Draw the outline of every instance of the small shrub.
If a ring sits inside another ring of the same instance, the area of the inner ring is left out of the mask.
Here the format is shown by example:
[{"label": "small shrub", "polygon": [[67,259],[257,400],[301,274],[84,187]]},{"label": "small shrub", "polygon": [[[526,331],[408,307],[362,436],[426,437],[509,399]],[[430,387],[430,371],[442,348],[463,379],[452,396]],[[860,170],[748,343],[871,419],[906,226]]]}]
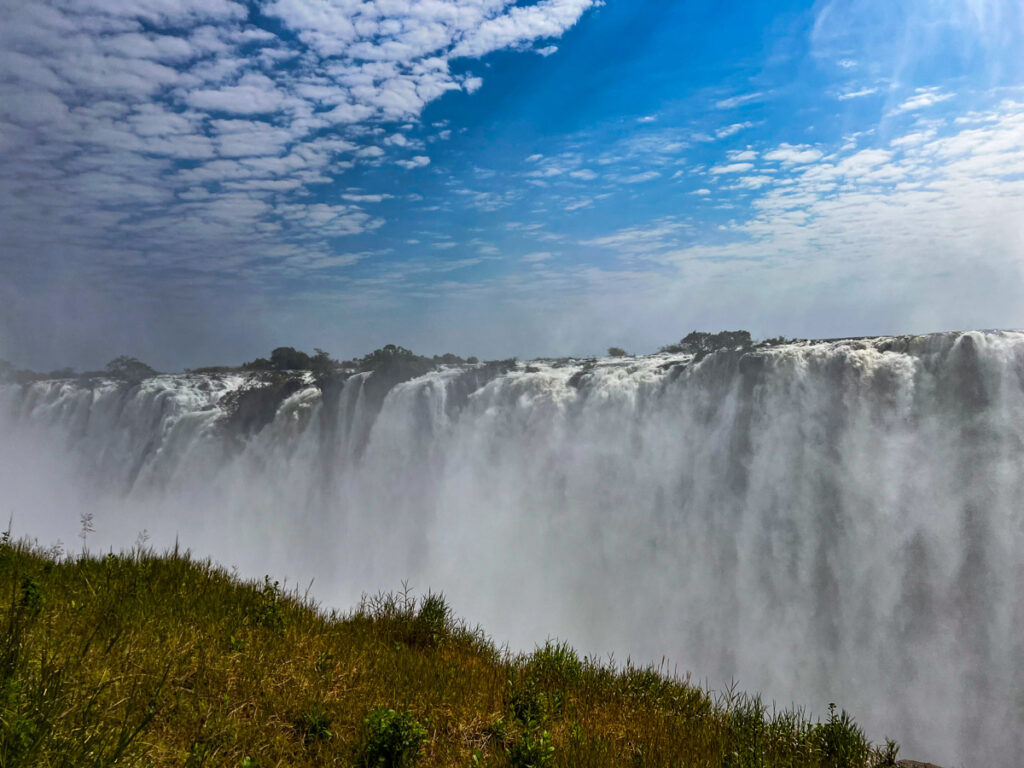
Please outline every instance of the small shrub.
[{"label": "small shrub", "polygon": [[543,723],[547,717],[549,705],[547,695],[540,690],[536,680],[531,677],[512,679],[508,681],[506,702],[508,710],[514,720],[518,722],[525,728],[533,728]]},{"label": "small shrub", "polygon": [[427,736],[427,729],[408,711],[401,712],[385,707],[377,707],[364,719],[362,752],[357,763],[364,768],[407,768],[414,765],[420,754],[423,742]]},{"label": "small shrub", "polygon": [[484,728],[484,733],[489,739],[500,743],[504,742],[507,734],[508,728],[506,720],[502,717],[499,717]]},{"label": "small shrub", "polygon": [[258,593],[253,615],[253,621],[257,626],[266,628],[283,635],[287,623],[287,619],[282,610],[283,597],[279,582],[271,582],[268,576],[264,576],[264,584]]},{"label": "small shrub", "polygon": [[37,616],[42,611],[43,605],[43,593],[42,588],[38,581],[30,576],[25,576],[22,580],[20,586],[20,592],[18,600],[18,606],[30,616]]},{"label": "small shrub", "polygon": [[836,715],[836,706],[833,702],[829,707],[830,716],[826,722],[820,723],[815,727],[812,736],[821,754],[823,768],[858,768],[866,764],[871,754],[871,749],[861,730],[844,710],[840,714]]},{"label": "small shrub", "polygon": [[617,347],[608,347],[607,353],[609,357],[624,357],[628,354],[624,349]]},{"label": "small shrub", "polygon": [[329,741],[333,736],[331,729],[331,718],[325,709],[319,705],[315,705],[303,714],[297,724],[297,730],[301,734],[304,745],[308,746],[318,743]]},{"label": "small shrub", "polygon": [[412,640],[420,644],[431,645],[435,644],[448,634],[451,621],[451,612],[443,594],[429,592],[422,600],[412,626]]},{"label": "small shrub", "polygon": [[508,763],[514,768],[547,768],[553,765],[555,751],[548,732],[544,731],[537,733],[526,730],[511,746],[507,751]]},{"label": "small shrub", "polygon": [[583,665],[575,651],[567,643],[548,640],[543,647],[538,647],[531,656],[526,664],[529,675],[534,677],[549,685],[553,684],[562,686],[578,683],[583,674]]},{"label": "small shrub", "polygon": [[886,743],[884,748],[878,748],[875,765],[878,768],[893,768],[898,765],[897,761],[900,745],[893,740],[887,738]]}]

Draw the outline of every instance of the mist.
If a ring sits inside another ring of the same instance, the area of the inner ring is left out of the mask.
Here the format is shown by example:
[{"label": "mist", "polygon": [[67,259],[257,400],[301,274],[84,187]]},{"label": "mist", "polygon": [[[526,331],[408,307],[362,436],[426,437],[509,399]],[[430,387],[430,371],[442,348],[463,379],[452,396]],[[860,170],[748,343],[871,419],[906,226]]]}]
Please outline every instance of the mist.
[{"label": "mist", "polygon": [[55,381],[0,385],[0,490],[14,533],[75,552],[177,544],[248,576],[281,578],[333,608],[351,608],[362,594],[401,586],[444,591],[456,611],[513,648],[528,650],[552,636],[588,653],[643,663],[662,660],[718,689],[735,682],[785,707],[793,703],[820,714],[835,700],[851,711],[875,742],[889,736],[901,742],[904,755],[951,765],[1012,765],[1024,747],[1019,701],[1024,673],[1024,528],[1019,501],[1024,491],[1024,333],[992,332],[776,345],[743,352],[444,366],[406,381],[364,372],[322,392],[310,382],[283,401],[262,428],[231,427],[225,396],[250,384],[247,374],[158,376],[139,383]]}]

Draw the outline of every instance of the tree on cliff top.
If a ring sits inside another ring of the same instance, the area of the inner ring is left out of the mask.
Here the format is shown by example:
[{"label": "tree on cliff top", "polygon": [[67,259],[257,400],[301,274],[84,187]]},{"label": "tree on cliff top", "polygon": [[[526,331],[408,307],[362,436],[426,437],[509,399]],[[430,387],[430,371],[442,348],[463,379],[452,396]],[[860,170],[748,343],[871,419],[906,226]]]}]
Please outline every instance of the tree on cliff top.
[{"label": "tree on cliff top", "polygon": [[147,378],[158,375],[157,371],[147,364],[133,357],[122,355],[109,362],[106,366],[106,375],[132,383],[137,383]]}]

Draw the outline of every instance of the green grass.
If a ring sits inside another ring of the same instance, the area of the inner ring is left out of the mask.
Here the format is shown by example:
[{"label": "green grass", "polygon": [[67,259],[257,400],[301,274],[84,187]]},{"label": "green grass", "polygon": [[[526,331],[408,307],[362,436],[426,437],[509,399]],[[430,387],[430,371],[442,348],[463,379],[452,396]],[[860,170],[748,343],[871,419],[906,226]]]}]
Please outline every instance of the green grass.
[{"label": "green grass", "polygon": [[58,557],[6,539],[0,544],[0,768],[39,767],[165,766],[270,768],[280,766],[667,766],[749,768],[772,766],[839,768],[894,764],[895,746],[875,750],[845,713],[834,711],[820,723],[797,711],[770,711],[756,698],[732,692],[718,696],[652,668],[619,667],[581,658],[568,646],[552,642],[526,656],[499,651],[481,631],[454,620],[441,595],[380,594],[344,615],[326,611],[269,581],[244,584],[208,562],[197,562],[186,554],[143,551],[103,557]]}]

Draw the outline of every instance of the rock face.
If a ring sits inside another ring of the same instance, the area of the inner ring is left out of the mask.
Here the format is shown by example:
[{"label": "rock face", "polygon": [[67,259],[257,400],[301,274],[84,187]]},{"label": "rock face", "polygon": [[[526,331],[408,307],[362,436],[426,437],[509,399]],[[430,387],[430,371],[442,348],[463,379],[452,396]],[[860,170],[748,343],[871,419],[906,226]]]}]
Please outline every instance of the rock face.
[{"label": "rock face", "polygon": [[910,760],[901,760],[896,763],[897,768],[941,768],[934,764]]}]

